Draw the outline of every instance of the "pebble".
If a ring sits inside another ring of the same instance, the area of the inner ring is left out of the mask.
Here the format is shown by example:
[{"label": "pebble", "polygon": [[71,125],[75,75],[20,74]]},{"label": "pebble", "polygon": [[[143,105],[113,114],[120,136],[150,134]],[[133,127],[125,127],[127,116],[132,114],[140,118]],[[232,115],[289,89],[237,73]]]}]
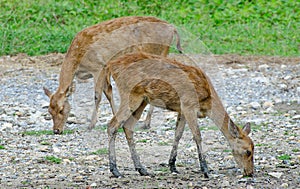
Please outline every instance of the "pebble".
[{"label": "pebble", "polygon": [[272,176],[279,179],[283,174],[282,172],[271,172],[267,173],[271,176]]},{"label": "pebble", "polygon": [[251,102],[250,105],[250,107],[254,109],[255,110],[260,109],[258,108],[262,108],[261,107],[260,103],[256,102]]},{"label": "pebble", "polygon": [[[116,141],[116,151],[119,170],[127,177],[126,183],[110,177],[108,155],[90,155],[93,151],[107,147],[108,136],[101,126],[106,126],[112,117],[111,110],[107,102],[101,104],[99,111],[98,129],[86,132],[86,124],[82,124],[90,114],[82,114],[84,120],[78,119],[78,113],[73,108],[75,99],[70,99],[73,115],[70,115],[67,127],[80,130],[74,134],[62,135],[58,136],[54,135],[29,136],[19,134],[28,130],[51,130],[53,123],[47,109],[49,105],[49,98],[43,94],[42,87],[47,85],[52,92],[57,89],[59,67],[45,68],[46,64],[42,64],[41,68],[20,70],[14,66],[0,81],[0,143],[5,149],[0,151],[1,166],[0,177],[0,188],[7,188],[1,184],[7,183],[12,185],[8,188],[14,188],[13,183],[29,180],[34,187],[33,180],[41,184],[36,188],[43,188],[54,183],[60,183],[71,188],[84,188],[89,182],[91,188],[103,187],[107,188],[118,187],[131,188],[137,184],[136,177],[150,187],[152,183],[159,185],[152,178],[140,177],[134,169],[124,134],[119,132]],[[250,137],[254,140],[255,150],[255,186],[249,185],[247,179],[241,178],[241,172],[230,167],[237,167],[226,140],[219,130],[202,130],[202,134],[205,153],[210,171],[210,179],[198,185],[204,189],[211,188],[238,188],[239,183],[248,189],[269,187],[289,188],[300,182],[298,175],[300,157],[299,153],[292,150],[299,149],[300,138],[299,119],[299,96],[300,92],[299,81],[299,66],[290,64],[284,65],[263,64],[258,66],[257,70],[240,65],[238,70],[231,67],[222,68],[224,85],[215,90],[220,91],[223,86],[222,100],[226,100],[226,106],[233,121],[240,125],[250,121],[252,126]],[[148,139],[146,144],[137,144],[137,150],[145,167],[154,170],[159,162],[167,162],[174,137],[174,132],[176,113],[166,113],[156,108],[152,120],[157,125],[151,125],[151,131],[141,131],[135,133],[135,140]],[[190,170],[199,169],[196,149],[190,131],[187,126],[179,145],[177,162],[179,171],[190,175],[182,180],[181,173],[175,176],[163,171],[156,178],[162,179],[161,188],[176,188],[178,181],[184,186],[194,187],[199,174]],[[285,162],[277,158],[283,154],[291,154],[292,159],[283,165],[290,169],[288,175],[280,166]],[[62,160],[60,164],[44,161],[45,156],[54,156]],[[199,119],[199,125],[209,128],[214,124],[206,119]],[[80,99],[78,106],[93,105],[88,99]],[[168,146],[157,146],[158,141],[168,141]],[[50,145],[41,145],[40,141],[49,141]],[[268,176],[273,178],[266,178],[265,171],[269,171]],[[26,75],[30,70],[30,77]]]},{"label": "pebble", "polygon": [[294,120],[300,120],[300,114],[298,115],[296,115],[291,118]]},{"label": "pebble", "polygon": [[288,188],[289,184],[287,183],[282,183],[281,186],[283,188]]},{"label": "pebble", "polygon": [[267,101],[263,103],[263,108],[266,109],[270,108],[274,106],[272,102],[268,101]]}]

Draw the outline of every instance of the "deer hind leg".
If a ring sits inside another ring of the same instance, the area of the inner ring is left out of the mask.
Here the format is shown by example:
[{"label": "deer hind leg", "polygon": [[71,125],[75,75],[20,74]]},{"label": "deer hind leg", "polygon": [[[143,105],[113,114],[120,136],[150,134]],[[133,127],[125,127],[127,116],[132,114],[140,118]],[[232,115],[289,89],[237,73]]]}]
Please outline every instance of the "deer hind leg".
[{"label": "deer hind leg", "polygon": [[150,105],[147,115],[142,128],[145,129],[150,129],[151,117],[153,113],[154,109],[154,106]]},{"label": "deer hind leg", "polygon": [[[132,114],[132,112],[135,112],[142,103],[143,99],[139,101],[134,101],[136,102],[135,106],[136,108],[129,109],[127,100],[122,98],[122,95],[121,97],[121,102],[120,107],[118,111],[114,116],[110,122],[107,129],[109,140],[109,162],[110,170],[115,177],[123,177],[121,173],[118,171],[116,161],[115,144],[115,140],[117,133],[118,129],[123,125],[128,129],[124,129],[127,138],[130,138],[130,128],[134,126],[129,126],[135,121],[138,119],[131,118]],[[138,110],[138,113],[135,114],[141,114]],[[129,145],[130,144],[132,143],[128,141]],[[131,128],[131,132],[133,132],[132,130]]]},{"label": "deer hind leg", "polygon": [[208,169],[204,154],[203,153],[201,141],[202,143],[202,141],[200,129],[198,128],[197,121],[197,113],[196,113],[192,111],[186,111],[184,114],[186,118],[186,120],[190,128],[193,135],[193,138],[197,146],[198,153],[200,165],[201,170],[204,174],[204,177],[207,178],[208,178]]},{"label": "deer hind leg", "polygon": [[93,111],[90,126],[89,124],[89,129],[93,129],[95,127],[97,120],[97,115],[100,103],[102,98],[102,91],[105,94],[109,102],[113,112],[113,115],[115,115],[116,111],[115,105],[113,99],[112,88],[111,84],[106,81],[106,74],[104,73],[105,71],[103,68],[102,71],[101,71],[97,81],[95,83],[95,108]]},{"label": "deer hind leg", "polygon": [[147,171],[145,167],[141,165],[140,159],[135,148],[135,145],[133,137],[134,130],[134,126],[137,122],[141,116],[141,115],[147,104],[144,100],[142,103],[135,112],[133,112],[131,117],[126,121],[123,128],[126,135],[126,137],[131,154],[132,159],[136,170],[143,176],[147,176],[150,175]]},{"label": "deer hind leg", "polygon": [[176,125],[175,136],[175,141],[174,139],[172,150],[170,155],[169,162],[170,171],[173,173],[179,173],[176,168],[175,164],[177,155],[177,151],[179,142],[183,134],[186,121],[184,115],[179,113],[178,113]]}]

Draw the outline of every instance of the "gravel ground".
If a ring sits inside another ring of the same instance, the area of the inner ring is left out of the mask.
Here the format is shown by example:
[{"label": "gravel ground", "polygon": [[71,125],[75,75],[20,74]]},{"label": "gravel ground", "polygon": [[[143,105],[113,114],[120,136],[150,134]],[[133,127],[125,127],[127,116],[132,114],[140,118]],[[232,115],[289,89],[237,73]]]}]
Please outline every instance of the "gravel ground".
[{"label": "gravel ground", "polygon": [[13,57],[0,57],[0,157],[1,161],[0,170],[0,188],[204,188],[299,188],[300,182],[300,58],[294,58],[224,56],[216,56],[212,59],[205,57],[200,61],[207,62],[207,72],[216,73],[216,64],[219,68],[218,73],[222,76],[224,85],[218,86],[217,90],[222,91],[222,98],[231,117],[240,125],[250,121],[252,128],[251,137],[255,144],[255,176],[251,178],[243,178],[234,161],[229,147],[220,131],[207,119],[199,120],[199,125],[202,131],[203,143],[210,171],[210,179],[205,179],[199,171],[196,149],[190,132],[187,127],[179,147],[177,165],[181,174],[170,174],[167,164],[174,136],[175,114],[164,110],[156,109],[152,119],[151,129],[147,131],[140,129],[142,122],[138,123],[136,134],[137,148],[143,162],[150,172],[154,173],[155,177],[142,177],[134,169],[123,132],[118,133],[116,145],[119,170],[126,176],[121,179],[112,178],[108,166],[106,125],[112,116],[107,101],[103,100],[96,129],[92,131],[87,131],[84,117],[90,114],[81,108],[82,102],[78,100],[79,92],[72,97],[73,108],[67,126],[71,133],[59,136],[50,134],[52,121],[47,111],[48,99],[43,93],[42,86],[48,86],[53,92],[56,88],[59,70],[59,65],[63,59],[63,54],[50,54],[45,56],[31,57],[21,54]]}]

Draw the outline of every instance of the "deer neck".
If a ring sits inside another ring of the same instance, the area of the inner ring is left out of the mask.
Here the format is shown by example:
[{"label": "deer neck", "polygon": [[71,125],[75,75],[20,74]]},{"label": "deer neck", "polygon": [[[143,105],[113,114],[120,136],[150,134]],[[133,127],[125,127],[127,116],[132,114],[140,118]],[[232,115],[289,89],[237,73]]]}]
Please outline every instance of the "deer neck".
[{"label": "deer neck", "polygon": [[233,139],[232,135],[229,132],[228,127],[230,123],[232,121],[229,116],[224,107],[219,99],[218,100],[214,100],[212,104],[211,111],[209,115],[209,116],[216,125],[220,130],[226,138],[230,144]]}]

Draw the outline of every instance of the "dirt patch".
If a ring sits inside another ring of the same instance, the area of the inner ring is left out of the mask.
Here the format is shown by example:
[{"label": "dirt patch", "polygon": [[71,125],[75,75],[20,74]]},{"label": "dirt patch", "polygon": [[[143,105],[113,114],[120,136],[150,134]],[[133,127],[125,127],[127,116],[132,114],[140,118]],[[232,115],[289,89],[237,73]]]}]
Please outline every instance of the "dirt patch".
[{"label": "dirt patch", "polygon": [[29,135],[23,132],[33,130],[40,131],[51,130],[52,125],[46,106],[48,100],[41,89],[45,85],[55,90],[58,83],[59,66],[63,60],[63,54],[51,54],[43,56],[31,57],[22,54],[12,57],[0,57],[0,83],[1,87],[0,104],[0,143],[1,147],[0,152],[1,165],[0,170],[0,186],[5,188],[154,188],[297,188],[300,184],[300,140],[299,103],[297,99],[297,85],[299,88],[299,58],[289,58],[253,56],[249,57],[234,55],[224,55],[209,57],[203,57],[203,61],[208,63],[217,62],[230,92],[226,97],[229,102],[228,109],[231,116],[236,122],[242,124],[249,120],[252,125],[252,132],[251,137],[255,144],[255,174],[253,178],[243,178],[234,160],[227,142],[219,130],[207,119],[198,120],[203,138],[203,144],[210,172],[210,179],[205,179],[200,171],[195,146],[190,132],[187,127],[178,149],[177,167],[181,174],[171,174],[167,166],[174,136],[175,120],[176,114],[158,109],[154,112],[151,130],[140,130],[141,123],[138,124],[135,136],[138,152],[144,165],[155,177],[142,177],[134,169],[124,134],[120,132],[117,138],[117,160],[119,169],[126,178],[114,179],[109,171],[107,150],[107,136],[105,128],[112,115],[106,102],[101,103],[101,107],[107,107],[106,111],[101,111],[96,129],[88,132],[85,124],[69,122],[68,128],[74,130],[71,134],[59,136],[46,134],[36,135]]}]

